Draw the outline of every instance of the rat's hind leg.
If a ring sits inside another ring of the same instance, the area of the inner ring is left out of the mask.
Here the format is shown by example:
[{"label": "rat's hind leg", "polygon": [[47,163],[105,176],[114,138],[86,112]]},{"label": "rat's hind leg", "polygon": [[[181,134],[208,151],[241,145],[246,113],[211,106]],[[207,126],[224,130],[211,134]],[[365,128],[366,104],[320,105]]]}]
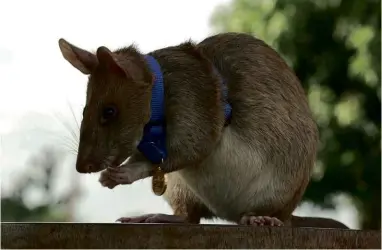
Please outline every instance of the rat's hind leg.
[{"label": "rat's hind leg", "polygon": [[209,219],[215,216],[203,203],[189,188],[185,182],[181,178],[178,173],[172,173],[168,177],[169,188],[165,194],[165,198],[170,205],[174,212],[174,215],[186,218],[186,222],[196,224],[200,223],[200,218]]},{"label": "rat's hind leg", "polygon": [[181,179],[177,173],[172,173],[167,175],[167,189],[164,195],[164,197],[174,211],[174,215],[160,214],[147,214],[139,216],[133,217],[123,217],[117,220],[123,223],[186,223],[199,224],[202,217],[208,219],[214,216],[212,212],[198,199]]},{"label": "rat's hind leg", "polygon": [[[298,189],[296,190],[294,194],[288,202],[284,203],[285,205],[280,208],[276,209],[269,207],[261,210],[257,209],[257,214],[255,208],[254,212],[247,212],[242,215],[238,223],[243,225],[264,226],[285,226],[289,227],[292,226],[292,221],[290,220],[297,217],[291,215],[297,206],[305,190],[309,180],[309,178],[305,178]],[[274,211],[270,214],[269,211]]]}]

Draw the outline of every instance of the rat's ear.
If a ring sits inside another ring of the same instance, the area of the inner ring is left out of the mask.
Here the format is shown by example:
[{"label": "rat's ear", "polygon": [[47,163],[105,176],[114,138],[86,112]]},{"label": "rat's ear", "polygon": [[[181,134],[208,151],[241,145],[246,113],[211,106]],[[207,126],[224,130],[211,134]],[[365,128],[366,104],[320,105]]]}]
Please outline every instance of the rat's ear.
[{"label": "rat's ear", "polygon": [[96,54],[99,62],[103,67],[105,67],[115,73],[128,77],[130,77],[129,73],[121,63],[119,62],[117,57],[107,48],[103,46],[102,46],[97,49],[97,50]]},{"label": "rat's ear", "polygon": [[95,68],[98,64],[98,61],[96,56],[92,53],[85,50],[79,48],[71,44],[65,40],[61,38],[60,40],[59,38],[59,46],[62,54],[65,59],[73,66],[79,70],[83,73],[87,75],[91,74]]}]

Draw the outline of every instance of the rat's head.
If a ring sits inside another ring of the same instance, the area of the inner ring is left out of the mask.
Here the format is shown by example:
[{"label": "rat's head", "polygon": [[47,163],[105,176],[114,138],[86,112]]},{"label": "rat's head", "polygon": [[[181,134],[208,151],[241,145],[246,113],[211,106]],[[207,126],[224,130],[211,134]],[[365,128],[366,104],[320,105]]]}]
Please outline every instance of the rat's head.
[{"label": "rat's head", "polygon": [[116,166],[120,164],[131,155],[142,135],[144,126],[149,121],[150,111],[151,90],[153,81],[153,77],[148,68],[142,55],[131,47],[113,52],[104,47],[99,47],[95,54],[79,48],[60,38],[59,46],[64,58],[73,66],[84,74],[89,76],[86,98],[86,104],[83,110],[83,117],[80,130],[80,137],[76,167],[78,172],[83,173],[98,172],[109,166]]}]

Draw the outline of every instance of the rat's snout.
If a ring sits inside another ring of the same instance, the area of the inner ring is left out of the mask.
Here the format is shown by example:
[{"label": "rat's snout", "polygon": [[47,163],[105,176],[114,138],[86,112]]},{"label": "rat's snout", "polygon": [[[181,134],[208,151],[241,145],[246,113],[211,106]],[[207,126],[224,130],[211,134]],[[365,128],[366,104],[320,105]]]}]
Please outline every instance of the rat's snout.
[{"label": "rat's snout", "polygon": [[82,121],[81,125],[81,129],[79,139],[78,152],[76,162],[76,171],[81,174],[86,173],[93,173],[98,172],[104,169],[105,165],[103,163],[103,159],[104,151],[102,147],[100,148],[97,143],[98,135],[92,130],[86,129]]},{"label": "rat's snout", "polygon": [[77,172],[82,173],[91,173],[98,172],[102,170],[103,170],[102,162],[98,161],[98,157],[95,157],[94,152],[93,154],[91,150],[81,150],[80,146],[79,151],[77,157],[76,164],[76,168]]},{"label": "rat's snout", "polygon": [[89,162],[87,163],[79,163],[77,160],[76,167],[77,172],[82,173],[88,173],[97,172],[96,169],[95,164]]},{"label": "rat's snout", "polygon": [[98,172],[104,169],[104,164],[100,163],[99,162],[86,159],[87,160],[82,160],[78,158],[77,157],[76,168],[77,172],[82,173],[91,173]]}]

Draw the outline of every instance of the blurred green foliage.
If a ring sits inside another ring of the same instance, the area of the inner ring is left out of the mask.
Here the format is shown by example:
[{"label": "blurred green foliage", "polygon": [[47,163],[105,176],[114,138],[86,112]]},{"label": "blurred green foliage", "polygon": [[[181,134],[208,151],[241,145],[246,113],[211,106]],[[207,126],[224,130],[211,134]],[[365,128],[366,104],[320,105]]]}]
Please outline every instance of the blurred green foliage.
[{"label": "blurred green foliage", "polygon": [[303,200],[314,202],[324,207],[334,207],[332,196],[340,193],[349,195],[360,213],[360,228],[380,229],[381,223],[381,98],[380,94],[381,70],[381,2],[376,0],[300,0],[296,1],[274,0],[234,0],[217,8],[212,17],[211,22],[216,32],[232,31],[249,33],[265,41],[279,52],[295,71],[308,95],[310,104],[320,130],[321,145],[314,174]]},{"label": "blurred green foliage", "polygon": [[[71,191],[61,197],[57,198],[53,189],[54,179],[54,175],[56,174],[62,158],[62,153],[51,148],[47,148],[32,157],[27,163],[29,170],[32,170],[32,174],[28,174],[28,172],[24,172],[17,177],[13,182],[15,189],[5,195],[2,190],[1,203],[1,222],[67,222],[72,221],[71,211],[69,206],[78,195]],[[42,199],[34,199],[39,204],[29,205],[26,199],[32,190],[39,193]]]}]

